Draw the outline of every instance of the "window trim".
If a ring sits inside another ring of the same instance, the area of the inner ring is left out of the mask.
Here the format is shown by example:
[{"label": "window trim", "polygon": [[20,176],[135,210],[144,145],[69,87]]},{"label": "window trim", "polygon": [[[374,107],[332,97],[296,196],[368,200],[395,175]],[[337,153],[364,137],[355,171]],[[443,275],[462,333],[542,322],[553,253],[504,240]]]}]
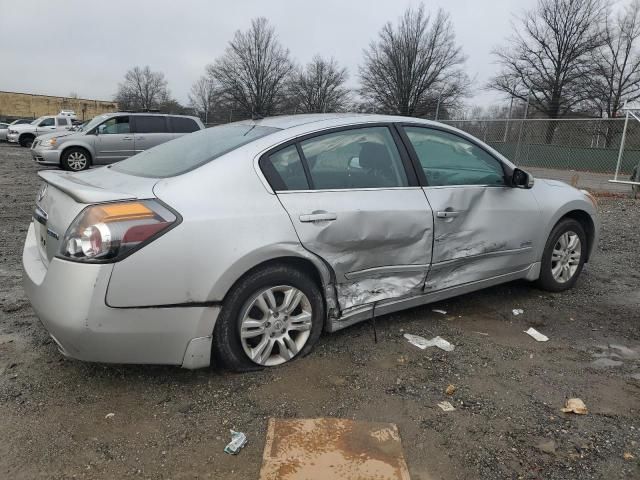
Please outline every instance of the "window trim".
[{"label": "window trim", "polygon": [[[415,167],[396,127],[393,122],[373,122],[371,123],[362,123],[333,127],[299,136],[284,142],[268,150],[259,157],[258,165],[264,177],[274,193],[301,192],[357,191],[366,190],[381,190],[414,188],[421,185],[416,174]],[[311,176],[307,160],[301,147],[301,143],[308,140],[330,134],[345,131],[377,127],[384,127],[388,129],[400,156],[401,164],[406,174],[408,185],[399,187],[369,187],[338,189],[316,189]],[[309,186],[309,190],[292,190],[276,188],[276,186],[285,185],[283,181],[269,162],[269,156],[292,145],[296,145]]]},{"label": "window trim", "polygon": [[[504,162],[489,151],[477,140],[468,138],[448,129],[433,125],[428,125],[410,122],[401,122],[396,124],[401,138],[405,144],[417,175],[422,187],[434,188],[473,187],[490,187],[499,188],[510,187],[508,171],[510,170]],[[429,130],[434,130],[452,135],[471,144],[480,149],[496,161],[501,167],[503,174],[503,185],[481,184],[438,185],[431,186],[421,165],[417,154],[405,130],[406,127],[410,127],[421,128]]]}]

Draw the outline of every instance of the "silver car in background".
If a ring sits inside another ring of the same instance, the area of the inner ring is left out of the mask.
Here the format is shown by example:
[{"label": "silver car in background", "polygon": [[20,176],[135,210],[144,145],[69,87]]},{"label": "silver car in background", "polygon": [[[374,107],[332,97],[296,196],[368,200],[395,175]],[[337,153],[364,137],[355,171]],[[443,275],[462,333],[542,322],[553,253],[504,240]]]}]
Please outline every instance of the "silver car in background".
[{"label": "silver car in background", "polygon": [[196,368],[214,363],[238,371],[282,364],[309,352],[323,331],[335,331],[367,319],[517,279],[527,279],[550,291],[571,289],[599,239],[595,202],[589,194],[557,181],[535,180],[487,145],[460,131],[434,122],[393,116],[324,114],[280,117],[223,125],[188,135],[111,166],[80,173],[40,171],[43,181],[23,252],[25,290],[38,316],[65,355],[86,361],[167,364]]},{"label": "silver car in background", "polygon": [[204,125],[199,118],[190,116],[146,113],[111,113],[96,116],[79,130],[75,128],[63,133],[59,132],[38,137],[31,147],[32,158],[38,163],[44,165],[56,165],[66,170],[77,171],[85,170],[93,165],[103,165],[119,161],[158,145],[195,131],[203,129]]}]

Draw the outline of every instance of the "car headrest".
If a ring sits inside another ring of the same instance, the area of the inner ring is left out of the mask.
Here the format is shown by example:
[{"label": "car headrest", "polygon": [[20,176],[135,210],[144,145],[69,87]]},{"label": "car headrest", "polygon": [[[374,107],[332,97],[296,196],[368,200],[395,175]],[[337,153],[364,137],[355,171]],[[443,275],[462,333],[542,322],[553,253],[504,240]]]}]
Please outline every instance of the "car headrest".
[{"label": "car headrest", "polygon": [[361,145],[359,157],[359,165],[363,168],[373,170],[387,170],[390,168],[391,160],[387,150],[385,146],[377,143],[368,142]]}]

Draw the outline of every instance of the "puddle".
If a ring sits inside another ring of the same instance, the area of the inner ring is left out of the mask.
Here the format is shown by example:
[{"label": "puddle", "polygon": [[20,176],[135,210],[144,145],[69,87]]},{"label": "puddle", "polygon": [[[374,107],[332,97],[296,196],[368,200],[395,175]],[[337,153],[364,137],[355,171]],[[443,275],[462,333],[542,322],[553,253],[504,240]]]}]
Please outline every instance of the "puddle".
[{"label": "puddle", "polygon": [[640,348],[632,348],[619,344],[610,344],[606,345],[597,345],[596,348],[598,350],[591,355],[597,359],[591,362],[591,365],[596,368],[603,368],[620,367],[626,363],[635,363],[635,361],[640,360]]},{"label": "puddle", "polygon": [[609,358],[599,358],[591,363],[591,365],[597,368],[605,368],[623,366],[624,362],[616,360],[613,360]]}]

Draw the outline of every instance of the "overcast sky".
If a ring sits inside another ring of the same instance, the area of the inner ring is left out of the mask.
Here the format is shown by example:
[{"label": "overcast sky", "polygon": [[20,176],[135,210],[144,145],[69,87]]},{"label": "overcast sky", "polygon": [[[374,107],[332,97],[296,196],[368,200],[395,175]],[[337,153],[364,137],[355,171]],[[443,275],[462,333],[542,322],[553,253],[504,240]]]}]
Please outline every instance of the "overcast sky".
[{"label": "overcast sky", "polygon": [[[116,0],[100,1],[78,0],[39,1],[33,0],[0,0],[0,90],[65,96],[75,92],[85,98],[112,99],[126,71],[134,65],[147,66],[165,73],[172,95],[185,104],[190,86],[204,71],[205,66],[221,54],[237,29],[246,30],[252,17],[265,16],[274,27],[282,44],[288,48],[296,62],[305,63],[315,54],[334,57],[349,70],[351,87],[357,84],[358,67],[364,49],[388,20],[395,22],[406,8],[421,3],[414,0],[237,0],[229,1],[183,0]],[[469,102],[486,106],[501,99],[500,95],[479,90],[496,69],[490,54],[492,48],[501,44],[511,31],[513,15],[533,6],[536,0],[433,0],[424,2],[428,10],[443,8],[451,14],[458,41],[468,58],[466,68],[477,88]]]}]

